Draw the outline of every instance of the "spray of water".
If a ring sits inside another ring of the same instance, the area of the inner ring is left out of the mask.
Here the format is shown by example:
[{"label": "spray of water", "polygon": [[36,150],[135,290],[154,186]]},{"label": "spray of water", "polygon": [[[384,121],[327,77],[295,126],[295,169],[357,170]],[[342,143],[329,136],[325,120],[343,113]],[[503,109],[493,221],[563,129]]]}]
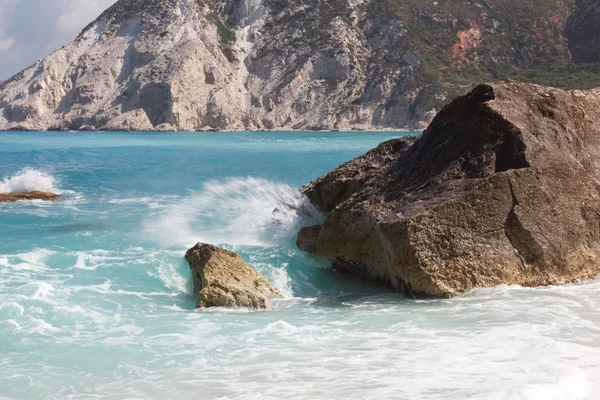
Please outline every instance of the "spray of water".
[{"label": "spray of water", "polygon": [[301,225],[320,222],[322,218],[320,214],[299,191],[286,184],[272,182],[264,179],[248,177],[250,178],[230,178],[223,181],[212,181],[205,183],[201,189],[182,201],[169,207],[157,220],[149,221],[146,225],[146,230],[164,246],[171,247],[188,247],[198,241],[208,242],[216,244],[269,247],[288,242],[294,236]]},{"label": "spray of water", "polygon": [[25,168],[12,176],[4,178],[0,183],[0,193],[25,193],[35,191],[40,191],[56,193],[61,193],[57,187],[57,181],[53,176],[33,168]]}]

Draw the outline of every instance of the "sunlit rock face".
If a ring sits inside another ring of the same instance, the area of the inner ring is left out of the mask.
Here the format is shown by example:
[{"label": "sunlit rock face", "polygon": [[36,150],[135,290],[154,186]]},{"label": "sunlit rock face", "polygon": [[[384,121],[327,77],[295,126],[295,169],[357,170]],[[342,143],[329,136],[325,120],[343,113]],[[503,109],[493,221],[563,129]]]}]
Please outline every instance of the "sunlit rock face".
[{"label": "sunlit rock face", "polygon": [[261,275],[244,262],[238,254],[209,244],[199,243],[186,252],[185,258],[189,265],[192,273],[193,292],[198,295],[197,308],[225,307],[234,308],[267,309],[271,308],[269,299],[282,297],[280,292]]},{"label": "sunlit rock face", "polygon": [[552,83],[564,87],[600,87],[600,77],[593,63],[573,68],[574,62],[589,61],[586,51],[595,49],[594,13],[573,0],[552,4],[544,0],[526,0],[515,6],[513,1],[503,0],[466,5],[462,2],[348,1],[210,0],[120,0],[84,29],[77,39],[0,85],[0,129],[31,130],[205,130],[268,129],[289,130],[426,128],[437,111],[454,97],[482,82],[510,78]]}]

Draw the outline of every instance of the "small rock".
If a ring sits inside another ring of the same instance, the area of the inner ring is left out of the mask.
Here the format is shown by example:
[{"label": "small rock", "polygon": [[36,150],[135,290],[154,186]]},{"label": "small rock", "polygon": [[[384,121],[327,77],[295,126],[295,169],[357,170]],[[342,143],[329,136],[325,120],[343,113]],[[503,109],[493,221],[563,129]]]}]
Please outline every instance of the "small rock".
[{"label": "small rock", "polygon": [[36,191],[25,193],[0,193],[0,203],[7,202],[14,202],[24,200],[34,200],[55,201],[59,200],[60,196],[56,194],[46,192]]},{"label": "small rock", "polygon": [[269,298],[281,298],[282,296],[278,289],[268,282],[266,278],[259,274],[242,260],[240,256],[233,252],[209,244],[199,243],[186,252],[185,258],[192,270],[193,292],[199,295],[196,308],[225,307],[231,308],[238,307],[243,307],[255,309],[271,309]]}]

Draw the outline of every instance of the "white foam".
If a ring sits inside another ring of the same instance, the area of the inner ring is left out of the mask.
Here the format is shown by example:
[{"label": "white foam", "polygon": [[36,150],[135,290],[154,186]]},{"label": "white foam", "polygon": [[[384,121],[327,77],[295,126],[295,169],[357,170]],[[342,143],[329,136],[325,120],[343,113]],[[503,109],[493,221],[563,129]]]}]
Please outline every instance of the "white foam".
[{"label": "white foam", "polygon": [[89,256],[85,253],[80,253],[79,255],[78,253],[76,264],[75,262],[74,268],[78,269],[89,270],[94,270],[97,268],[95,267],[91,267],[86,264],[86,260]]},{"label": "white foam", "polygon": [[167,287],[175,292],[182,293],[187,293],[191,292],[188,278],[180,274],[177,270],[176,266],[172,264],[163,264],[158,267],[158,277],[164,282]]},{"label": "white foam", "polygon": [[52,175],[29,167],[23,169],[12,176],[4,178],[0,183],[0,193],[25,193],[35,191],[41,191],[61,194],[61,192],[57,186],[58,182]]},{"label": "white foam", "polygon": [[0,267],[5,267],[12,270],[31,271],[40,271],[48,268],[46,262],[50,256],[55,255],[54,251],[47,249],[34,249],[33,251],[9,255],[4,255],[0,256]]},{"label": "white foam", "polygon": [[200,191],[168,207],[165,213],[161,214],[157,220],[146,221],[145,228],[146,232],[161,245],[169,247],[188,247],[199,241],[220,244],[256,246],[268,247],[287,242],[297,232],[298,226],[303,218],[318,220],[321,216],[301,193],[287,184],[272,182],[264,179],[248,177],[249,178],[231,178],[221,181],[212,181],[205,183]]},{"label": "white foam", "polygon": [[283,296],[288,297],[292,297],[293,293],[291,287],[292,282],[290,277],[285,268],[286,267],[280,268],[272,268],[269,275],[270,280],[280,291]]},{"label": "white foam", "polygon": [[560,400],[571,399],[578,400],[591,399],[592,394],[589,389],[590,385],[587,378],[583,372],[574,368],[573,372],[557,379],[555,383],[541,384],[529,384],[525,383],[520,387],[503,391],[499,391],[500,393],[490,396],[490,399],[496,399],[500,400],[508,398],[512,399],[551,400]]},{"label": "white foam", "polygon": [[50,302],[50,296],[54,293],[54,288],[52,284],[45,282],[34,282],[29,285],[32,285],[38,287],[31,297],[33,299],[45,301]]},{"label": "white foam", "polygon": [[22,330],[22,328],[20,324],[16,321],[13,319],[8,319],[10,320],[6,320],[6,323],[10,325],[16,329],[14,330]]},{"label": "white foam", "polygon": [[44,319],[33,317],[29,319],[33,322],[33,326],[29,328],[30,332],[34,332],[43,335],[49,335],[53,333],[62,331],[60,329],[45,321]]},{"label": "white foam", "polygon": [[24,307],[20,304],[16,302],[7,302],[9,303],[0,304],[0,311],[4,310],[8,310],[10,313],[12,309],[16,314],[21,316],[23,315],[25,311]]}]

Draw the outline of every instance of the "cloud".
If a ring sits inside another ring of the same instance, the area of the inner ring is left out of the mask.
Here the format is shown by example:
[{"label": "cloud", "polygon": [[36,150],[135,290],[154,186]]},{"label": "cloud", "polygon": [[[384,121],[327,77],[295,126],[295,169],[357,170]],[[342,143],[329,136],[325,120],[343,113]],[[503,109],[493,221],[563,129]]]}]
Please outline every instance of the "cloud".
[{"label": "cloud", "polygon": [[117,0],[0,0],[0,51],[2,55],[0,59],[0,80],[6,79],[74,39],[85,26],[101,14],[103,10],[113,4]]},{"label": "cloud", "polygon": [[75,2],[70,2],[64,13],[60,17],[57,21],[56,26],[59,31],[68,33],[78,31],[82,28],[81,21],[87,21],[86,24],[97,17],[100,14],[110,5],[115,2],[108,0],[104,1],[100,0],[79,0]]},{"label": "cloud", "polygon": [[14,38],[10,37],[5,39],[0,39],[0,52],[5,52],[9,50],[15,43],[16,42]]}]

